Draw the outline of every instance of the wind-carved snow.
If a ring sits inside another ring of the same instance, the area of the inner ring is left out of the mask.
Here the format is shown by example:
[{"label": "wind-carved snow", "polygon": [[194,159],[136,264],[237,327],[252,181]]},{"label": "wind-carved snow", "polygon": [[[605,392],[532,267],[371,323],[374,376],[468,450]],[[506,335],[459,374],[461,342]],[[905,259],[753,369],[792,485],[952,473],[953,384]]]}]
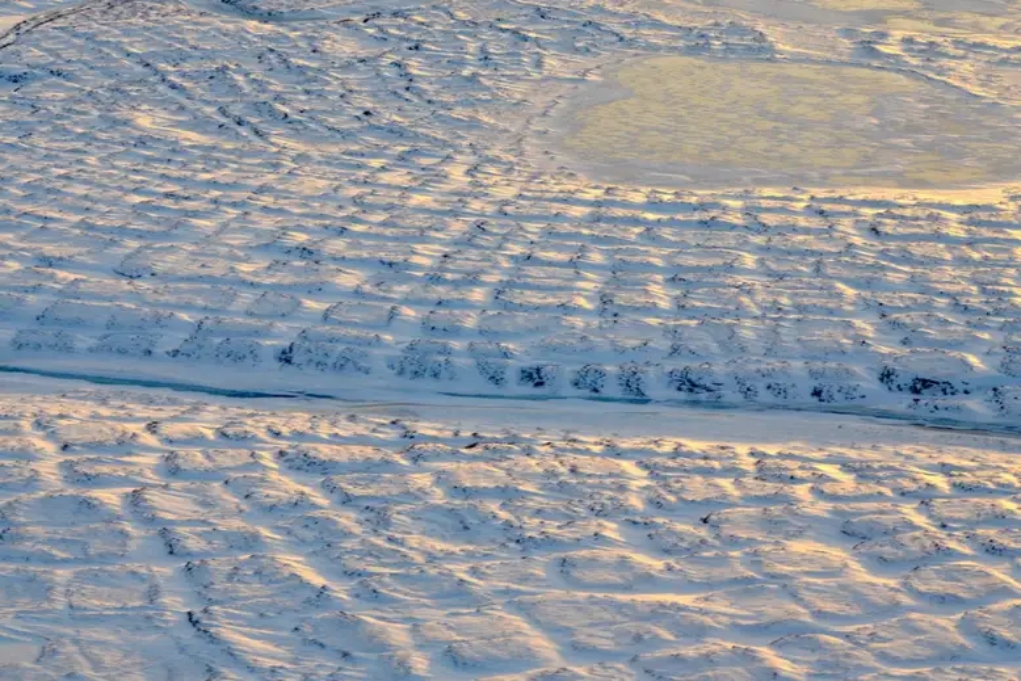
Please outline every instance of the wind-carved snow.
[{"label": "wind-carved snow", "polygon": [[[50,10],[8,34],[0,54],[4,178],[0,199],[0,363],[10,367],[277,392],[287,389],[345,396],[375,391],[696,401],[732,405],[870,409],[1009,425],[1021,410],[1017,338],[1017,198],[1009,188],[939,194],[848,194],[802,190],[692,192],[600,183],[556,166],[557,117],[577,85],[600,76],[599,66],[641,53],[753,60],[781,56],[791,48],[747,21],[720,22],[699,11],[642,17],[593,4],[580,8],[471,3],[380,11],[329,3],[237,3],[213,13],[202,2],[92,2]],[[849,28],[832,36],[827,57],[915,71],[1011,107],[1017,92],[1006,71],[1017,55],[1004,36],[961,41]]]},{"label": "wind-carved snow", "polygon": [[814,679],[1015,678],[1018,668],[1021,532],[1018,441],[1010,439],[790,415],[718,415],[591,404],[495,410],[482,401],[319,410],[310,405],[220,404],[148,393],[82,390],[61,393],[44,385],[4,391],[0,412],[0,679],[110,678],[143,679],[615,679]]},{"label": "wind-carved snow", "polygon": [[[613,64],[640,57],[841,64],[906,73],[1010,110],[1021,98],[1013,14],[943,16],[931,2],[919,17],[848,13],[848,23],[805,27],[783,18],[670,2],[355,4],[308,0],[90,0],[79,4],[18,0],[0,11],[25,17],[0,36],[0,493],[0,678],[355,679],[1016,678],[1020,598],[1017,445],[1012,439],[751,411],[759,406],[877,412],[1009,429],[1021,418],[1018,192],[1009,185],[935,192],[723,188],[704,192],[597,180],[571,169],[560,149],[563,112]],[[299,393],[402,401],[402,406],[206,401],[97,389],[66,394],[16,385],[14,371],[187,388],[236,397]],[[740,416],[655,405],[452,400],[447,393],[536,398],[568,397],[750,408]]]},{"label": "wind-carved snow", "polygon": [[[9,34],[0,53],[1,114],[4,121],[0,301],[0,363],[9,367],[268,391],[296,390],[344,396],[374,391],[695,401],[734,405],[869,409],[1010,425],[1021,408],[1021,365],[1017,360],[1017,198],[1008,187],[961,193],[873,195],[802,190],[693,192],[600,183],[556,166],[556,119],[578,84],[599,76],[598,67],[639,53],[753,60],[793,51],[748,21],[713,21],[701,10],[658,18],[591,4],[581,8],[469,3],[361,13],[361,7],[325,3],[231,3],[226,14],[198,2],[91,2],[48,11]],[[1003,69],[1017,57],[1007,38],[945,41],[850,28],[834,36],[828,57],[907,69],[1012,107],[1014,88]]]}]

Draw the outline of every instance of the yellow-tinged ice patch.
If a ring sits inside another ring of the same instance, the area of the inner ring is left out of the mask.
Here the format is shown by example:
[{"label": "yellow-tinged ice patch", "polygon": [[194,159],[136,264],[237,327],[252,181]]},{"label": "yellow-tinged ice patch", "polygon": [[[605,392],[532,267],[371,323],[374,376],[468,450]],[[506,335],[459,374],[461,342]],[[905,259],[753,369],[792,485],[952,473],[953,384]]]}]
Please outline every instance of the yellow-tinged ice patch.
[{"label": "yellow-tinged ice patch", "polygon": [[974,185],[1018,175],[1020,152],[1008,131],[1015,115],[1005,107],[997,107],[969,95],[898,72],[849,66],[768,61],[719,61],[685,57],[661,57],[626,64],[614,77],[630,96],[580,110],[564,143],[569,153],[618,175],[642,173],[685,178],[685,183],[782,185],[786,184],[933,187]]},{"label": "yellow-tinged ice patch", "polygon": [[922,4],[917,0],[811,0],[812,4],[825,9],[850,12],[857,11],[908,11],[922,9]]}]

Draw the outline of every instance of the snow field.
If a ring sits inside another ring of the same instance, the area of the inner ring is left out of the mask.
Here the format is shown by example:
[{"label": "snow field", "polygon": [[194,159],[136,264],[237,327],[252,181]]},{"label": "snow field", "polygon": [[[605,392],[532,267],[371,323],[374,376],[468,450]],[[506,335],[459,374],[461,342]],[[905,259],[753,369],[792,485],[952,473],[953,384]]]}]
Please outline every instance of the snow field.
[{"label": "snow field", "polygon": [[779,414],[746,416],[585,404],[522,411],[469,400],[414,406],[212,402],[161,394],[61,387],[7,390],[0,404],[0,649],[18,651],[22,659],[0,667],[0,678],[242,679],[959,679],[1016,679],[1021,611],[1021,482],[1016,439]]},{"label": "snow field", "polygon": [[[1018,341],[1017,192],[1009,186],[935,193],[800,189],[690,191],[599,182],[578,173],[558,150],[558,116],[580,87],[601,79],[600,66],[646,53],[742,59],[820,59],[819,46],[778,23],[679,5],[671,15],[636,14],[625,6],[543,7],[508,2],[468,3],[366,12],[358,5],[318,3],[204,3],[91,1],[49,12],[7,36],[0,51],[4,172],[0,200],[0,365],[22,369],[177,381],[218,388],[236,386],[353,396],[372,391],[710,402],[733,406],[868,410],[1010,427],[1021,413]],[[1010,109],[1018,94],[1007,74],[1017,51],[997,33],[962,39],[850,27],[833,33],[825,57],[937,80]]]}]

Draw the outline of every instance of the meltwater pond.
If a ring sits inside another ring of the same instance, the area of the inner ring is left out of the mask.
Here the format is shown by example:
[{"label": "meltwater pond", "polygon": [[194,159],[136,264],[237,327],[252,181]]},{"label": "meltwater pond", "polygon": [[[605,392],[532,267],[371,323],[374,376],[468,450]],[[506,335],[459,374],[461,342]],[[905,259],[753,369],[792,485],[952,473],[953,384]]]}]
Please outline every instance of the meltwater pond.
[{"label": "meltwater pond", "polygon": [[641,59],[622,66],[599,85],[583,92],[567,109],[563,150],[594,174],[615,181],[694,186],[860,186],[922,188],[965,186],[1009,180],[1021,176],[1021,138],[1017,110],[909,73],[858,66],[776,61],[724,60],[674,56]]}]

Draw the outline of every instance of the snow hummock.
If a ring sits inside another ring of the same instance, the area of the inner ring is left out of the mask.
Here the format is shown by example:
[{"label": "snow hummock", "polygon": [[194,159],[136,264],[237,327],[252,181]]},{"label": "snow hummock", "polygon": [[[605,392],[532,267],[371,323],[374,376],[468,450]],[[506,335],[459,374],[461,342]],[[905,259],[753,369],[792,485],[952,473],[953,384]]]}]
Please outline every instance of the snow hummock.
[{"label": "snow hummock", "polygon": [[906,110],[931,102],[916,91],[957,93],[932,105],[960,102],[1010,118],[1020,100],[1009,11],[944,31],[945,10],[921,12],[929,28],[824,25],[808,31],[781,17],[680,4],[657,9],[595,3],[542,7],[498,0],[381,8],[307,0],[221,3],[92,0],[81,4],[46,4],[0,41],[0,114],[5,126],[0,215],[0,369],[264,393],[301,392],[339,397],[456,394],[522,399],[567,398],[896,414],[904,418],[1014,427],[1021,412],[1017,248],[1019,192],[1010,184],[927,190],[810,186],[689,188],[637,178],[612,183],[580,173],[563,152],[563,118],[611,76],[610,63],[715,64],[720,68],[805,69],[897,81]]},{"label": "snow hummock", "polygon": [[741,414],[572,402],[527,407],[460,398],[391,405],[203,399],[157,391],[98,389],[39,379],[11,379],[0,403],[0,678],[102,678],[355,679],[647,679],[746,678],[1010,678],[1017,673],[1021,488],[1018,439],[817,415]]}]

